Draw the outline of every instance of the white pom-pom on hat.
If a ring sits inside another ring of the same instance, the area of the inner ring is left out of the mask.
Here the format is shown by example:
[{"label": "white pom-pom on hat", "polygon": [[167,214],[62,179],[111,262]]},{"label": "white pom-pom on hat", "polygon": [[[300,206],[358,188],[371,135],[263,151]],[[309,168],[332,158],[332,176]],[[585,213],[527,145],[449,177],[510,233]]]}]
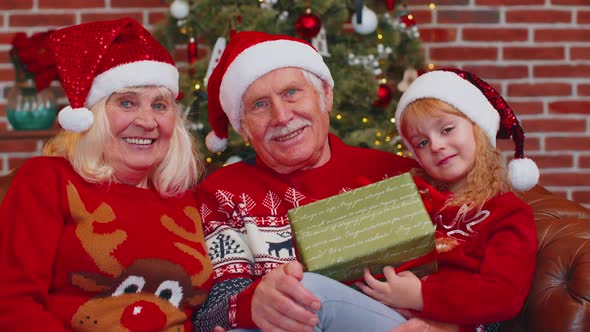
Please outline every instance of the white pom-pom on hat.
[{"label": "white pom-pom on hat", "polygon": [[208,149],[212,152],[222,152],[226,149],[228,140],[227,138],[221,138],[216,135],[214,131],[212,131],[207,134],[206,139],[206,145]]},{"label": "white pom-pom on hat", "polygon": [[538,167],[534,161],[528,158],[518,158],[510,161],[508,165],[508,175],[512,185],[513,189],[519,191],[526,191],[530,189],[535,186],[539,179],[540,174]]},{"label": "white pom-pom on hat", "polygon": [[93,123],[93,116],[92,112],[88,109],[84,107],[75,109],[70,106],[65,106],[58,114],[58,121],[61,126],[65,129],[70,131],[79,133],[88,130]]}]

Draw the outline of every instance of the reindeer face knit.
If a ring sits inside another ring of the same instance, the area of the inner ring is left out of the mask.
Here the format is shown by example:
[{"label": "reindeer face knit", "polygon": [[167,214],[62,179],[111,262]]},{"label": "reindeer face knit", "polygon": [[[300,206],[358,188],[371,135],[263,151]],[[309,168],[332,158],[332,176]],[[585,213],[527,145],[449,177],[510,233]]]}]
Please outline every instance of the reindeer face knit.
[{"label": "reindeer face knit", "polygon": [[28,160],[18,171],[0,209],[0,331],[109,331],[128,330],[154,331],[159,330],[192,331],[190,316],[206,299],[211,281],[211,264],[206,251],[200,220],[192,193],[173,198],[161,198],[156,191],[118,184],[99,185],[86,182],[73,169],[66,159],[55,157],[39,157]]}]

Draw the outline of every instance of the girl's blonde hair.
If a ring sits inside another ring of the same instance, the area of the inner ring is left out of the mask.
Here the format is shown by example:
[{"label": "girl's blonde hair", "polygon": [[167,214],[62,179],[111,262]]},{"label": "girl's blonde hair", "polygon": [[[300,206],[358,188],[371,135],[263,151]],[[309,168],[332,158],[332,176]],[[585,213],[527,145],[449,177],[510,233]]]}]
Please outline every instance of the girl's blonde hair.
[{"label": "girl's blonde hair", "polygon": [[[439,117],[446,113],[461,117],[470,121],[473,125],[473,129],[476,146],[474,164],[467,176],[466,186],[459,192],[455,193],[445,206],[459,206],[466,204],[470,209],[481,210],[485,202],[497,195],[512,190],[503,159],[499,151],[491,145],[485,131],[452,105],[434,98],[423,98],[409,104],[401,116],[400,121],[400,133],[403,137],[407,137],[408,129],[428,118]],[[422,177],[429,183],[439,190],[447,190],[447,184],[436,180],[430,176],[422,169],[416,169],[413,173]]]},{"label": "girl's blonde hair", "polygon": [[[115,176],[113,167],[105,157],[105,147],[108,141],[114,139],[107,116],[106,105],[110,96],[102,99],[92,106],[91,110],[94,116],[94,122],[87,132],[79,133],[62,130],[44,146],[43,154],[49,156],[61,156],[69,160],[76,172],[87,181],[93,183],[109,183],[114,182]],[[199,155],[193,138],[186,128],[185,122],[175,101],[171,102],[175,116],[175,124],[168,151],[162,162],[153,166],[148,175],[148,182],[164,197],[176,196],[194,188],[197,184],[203,172],[204,167]],[[154,87],[135,87],[116,92],[134,92],[141,93]],[[163,97],[173,99],[172,93],[169,89],[162,87],[156,87]]]}]

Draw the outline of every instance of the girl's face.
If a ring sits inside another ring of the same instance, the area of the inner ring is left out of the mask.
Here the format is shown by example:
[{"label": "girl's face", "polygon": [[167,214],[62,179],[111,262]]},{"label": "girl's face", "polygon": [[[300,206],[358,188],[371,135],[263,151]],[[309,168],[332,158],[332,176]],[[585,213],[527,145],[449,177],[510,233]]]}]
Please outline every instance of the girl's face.
[{"label": "girl's face", "polygon": [[124,183],[133,184],[138,179],[144,178],[148,173],[150,169],[160,163],[165,157],[168,152],[175,124],[175,110],[172,98],[163,96],[156,87],[137,92],[131,92],[115,93],[110,96],[106,104],[106,111],[113,136],[112,140],[108,142],[105,151],[108,158],[115,170],[115,176]]},{"label": "girl's face", "polygon": [[474,124],[468,119],[441,111],[439,116],[429,117],[422,119],[418,123],[408,124],[406,132],[406,138],[414,150],[416,157],[425,171],[436,180],[446,183],[452,192],[456,192],[465,186],[467,176],[473,167],[475,160],[476,145],[473,128]]}]

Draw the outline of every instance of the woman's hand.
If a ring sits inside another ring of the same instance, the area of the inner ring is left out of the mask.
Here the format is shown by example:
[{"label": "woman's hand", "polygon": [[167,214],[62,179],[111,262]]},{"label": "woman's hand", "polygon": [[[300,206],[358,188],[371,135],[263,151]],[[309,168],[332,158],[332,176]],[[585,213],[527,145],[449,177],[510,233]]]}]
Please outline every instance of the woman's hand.
[{"label": "woman's hand", "polygon": [[319,318],[311,311],[320,309],[320,300],[315,296],[300,283],[303,277],[303,269],[300,263],[296,262],[289,262],[291,263],[279,266],[264,276],[261,281],[257,286],[252,299],[252,319],[261,330],[266,331],[313,331],[314,326],[319,322]]},{"label": "woman's hand", "polygon": [[392,266],[386,266],[383,270],[386,281],[384,282],[378,280],[373,277],[368,269],[365,269],[364,276],[365,284],[358,282],[356,284],[364,293],[382,303],[394,308],[403,308],[421,311],[423,307],[423,303],[421,287],[421,282],[419,278],[411,272],[404,271],[397,274]]}]

